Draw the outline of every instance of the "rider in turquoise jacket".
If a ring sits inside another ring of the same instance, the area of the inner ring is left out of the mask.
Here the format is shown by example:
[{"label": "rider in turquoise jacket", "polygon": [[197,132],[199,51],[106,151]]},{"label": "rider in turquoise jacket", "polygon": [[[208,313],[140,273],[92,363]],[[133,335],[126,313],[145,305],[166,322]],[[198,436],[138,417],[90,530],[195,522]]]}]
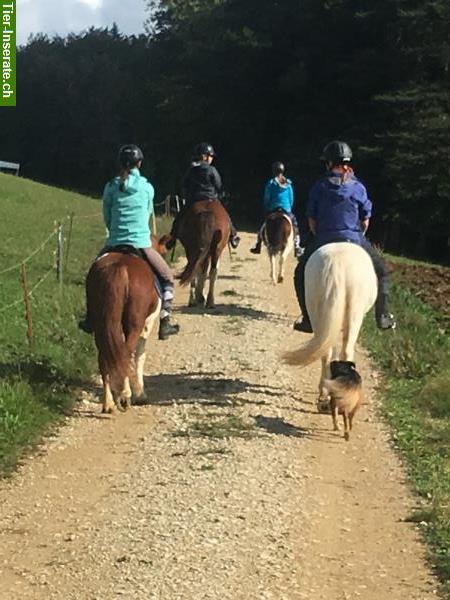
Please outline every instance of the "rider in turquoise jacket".
[{"label": "rider in turquoise jacket", "polygon": [[275,162],[272,166],[273,177],[266,184],[263,197],[263,203],[264,221],[258,232],[256,245],[249,250],[255,254],[260,254],[262,242],[262,232],[266,218],[271,213],[280,210],[286,213],[291,219],[294,230],[294,243],[296,256],[300,256],[302,252],[300,248],[300,239],[297,220],[293,212],[293,208],[295,200],[293,186],[291,180],[285,177],[285,168],[283,163],[279,162]]},{"label": "rider in turquoise jacket", "polygon": [[[166,262],[156,250],[152,248],[150,224],[150,218],[153,212],[154,189],[150,182],[140,174],[140,168],[144,157],[142,151],[136,145],[126,145],[120,149],[119,154],[120,174],[105,185],[103,196],[103,214],[108,233],[106,244],[98,257],[118,247],[132,247],[140,250],[143,254],[158,278],[162,289],[162,305],[160,317],[159,339],[165,340],[171,335],[178,333],[179,325],[170,323],[174,290],[174,280],[172,272]],[[92,327],[88,314],[79,324],[80,328],[87,333],[92,333]]]}]

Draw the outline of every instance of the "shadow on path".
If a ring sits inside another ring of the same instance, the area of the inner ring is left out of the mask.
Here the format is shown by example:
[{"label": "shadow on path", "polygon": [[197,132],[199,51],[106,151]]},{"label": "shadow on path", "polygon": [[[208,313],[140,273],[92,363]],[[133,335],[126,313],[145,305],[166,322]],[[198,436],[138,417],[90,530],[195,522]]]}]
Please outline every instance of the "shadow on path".
[{"label": "shadow on path", "polygon": [[253,400],[236,397],[246,392],[254,393],[260,396],[267,396],[280,395],[280,390],[269,386],[251,383],[241,379],[235,379],[224,377],[222,372],[214,373],[164,374],[145,376],[145,388],[149,399],[141,404],[162,406],[176,403],[189,404],[196,403],[205,405],[232,406],[247,404],[263,405],[267,404],[267,399]]}]

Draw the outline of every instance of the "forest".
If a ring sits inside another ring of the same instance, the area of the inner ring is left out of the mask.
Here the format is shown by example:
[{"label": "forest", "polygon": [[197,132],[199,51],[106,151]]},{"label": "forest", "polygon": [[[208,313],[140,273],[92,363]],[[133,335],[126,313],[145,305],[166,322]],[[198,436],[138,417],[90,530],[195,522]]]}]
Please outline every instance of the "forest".
[{"label": "forest", "polygon": [[324,169],[319,157],[324,144],[333,139],[345,139],[354,151],[356,173],[367,186],[375,208],[369,237],[390,251],[446,263],[450,260],[450,5],[448,0],[151,0],[147,0],[149,17],[146,35],[123,36],[118,26],[59,37],[34,36],[17,51],[18,106],[0,111],[0,159],[20,162],[22,176],[99,196],[106,180],[114,174],[118,147],[124,143],[139,143],[146,157],[144,172],[155,185],[160,202],[167,193],[178,193],[195,144],[205,140],[213,144],[218,154],[216,164],[224,179],[229,210],[243,223],[259,222],[262,190],[274,160],[283,160],[296,189],[298,215],[302,217],[311,185]]}]

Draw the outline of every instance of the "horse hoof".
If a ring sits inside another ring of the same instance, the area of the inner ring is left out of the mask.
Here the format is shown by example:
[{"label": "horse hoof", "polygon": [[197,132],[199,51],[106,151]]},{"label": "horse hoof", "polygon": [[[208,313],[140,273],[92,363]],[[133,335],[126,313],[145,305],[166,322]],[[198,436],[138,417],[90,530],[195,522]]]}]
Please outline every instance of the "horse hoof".
[{"label": "horse hoof", "polygon": [[208,301],[206,305],[206,308],[211,309],[215,309],[215,304],[214,302],[210,302]]},{"label": "horse hoof", "polygon": [[105,404],[102,408],[102,414],[114,414],[115,412],[115,407],[109,406],[105,406]]},{"label": "horse hoof", "polygon": [[146,394],[145,392],[141,392],[141,393],[135,395],[134,398],[134,403],[137,404],[141,405],[146,403],[148,399]]},{"label": "horse hoof", "polygon": [[283,276],[279,276],[278,279],[278,283],[283,283],[284,279],[284,278]]}]

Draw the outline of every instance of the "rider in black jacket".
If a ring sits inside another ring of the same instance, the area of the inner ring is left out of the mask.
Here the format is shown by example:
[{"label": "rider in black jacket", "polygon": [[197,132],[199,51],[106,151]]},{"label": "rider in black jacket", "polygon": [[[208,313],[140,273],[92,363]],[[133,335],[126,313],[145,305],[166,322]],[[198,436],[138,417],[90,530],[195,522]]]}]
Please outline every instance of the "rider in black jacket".
[{"label": "rider in black jacket", "polygon": [[[186,205],[178,214],[174,220],[170,234],[172,239],[165,244],[169,249],[173,246],[178,235],[178,230],[179,224],[187,209],[197,202],[203,200],[219,200],[222,193],[222,181],[220,175],[215,167],[211,164],[215,156],[215,152],[212,146],[207,143],[200,143],[195,150],[195,159],[192,163],[184,179],[183,187],[186,200]],[[231,232],[230,239],[230,243],[233,248],[237,248],[240,241],[236,229],[230,219]]]}]

